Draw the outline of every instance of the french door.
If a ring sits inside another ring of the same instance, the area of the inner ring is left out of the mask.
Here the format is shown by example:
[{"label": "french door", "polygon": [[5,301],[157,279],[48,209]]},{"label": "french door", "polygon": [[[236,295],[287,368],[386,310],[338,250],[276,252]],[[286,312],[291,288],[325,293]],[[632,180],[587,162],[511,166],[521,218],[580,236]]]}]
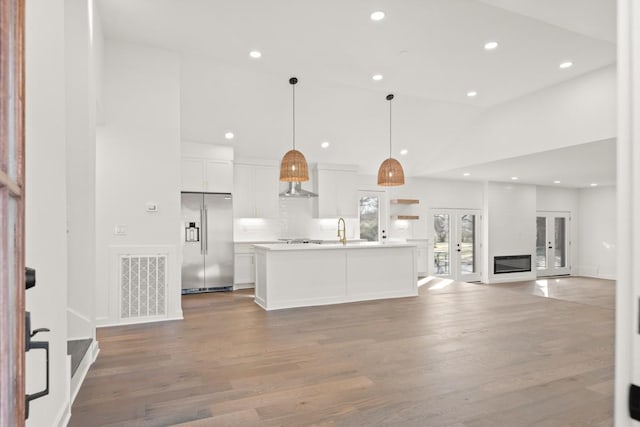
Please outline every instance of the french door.
[{"label": "french door", "polygon": [[565,275],[570,274],[570,261],[569,256],[570,240],[569,235],[571,218],[569,213],[555,212],[542,212],[538,211],[536,219],[536,266],[537,276],[542,276]]},{"label": "french door", "polygon": [[480,281],[480,250],[481,244],[479,239],[481,218],[480,211],[470,210],[461,210],[444,209],[432,211],[433,231],[433,275],[466,282]]}]

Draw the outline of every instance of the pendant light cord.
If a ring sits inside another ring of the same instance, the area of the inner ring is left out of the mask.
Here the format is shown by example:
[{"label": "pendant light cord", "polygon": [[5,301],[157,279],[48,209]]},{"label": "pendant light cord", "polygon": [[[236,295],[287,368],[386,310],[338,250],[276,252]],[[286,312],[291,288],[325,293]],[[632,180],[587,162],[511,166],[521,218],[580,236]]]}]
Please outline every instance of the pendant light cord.
[{"label": "pendant light cord", "polygon": [[389,123],[389,136],[390,142],[389,147],[390,145],[389,152],[389,157],[391,160],[392,156],[392,102],[393,101],[389,100],[389,114],[390,118]]},{"label": "pendant light cord", "polygon": [[293,100],[292,104],[293,108],[293,148],[295,151],[295,135],[296,131],[295,122],[295,84],[292,84],[292,91],[293,97],[292,95]]}]

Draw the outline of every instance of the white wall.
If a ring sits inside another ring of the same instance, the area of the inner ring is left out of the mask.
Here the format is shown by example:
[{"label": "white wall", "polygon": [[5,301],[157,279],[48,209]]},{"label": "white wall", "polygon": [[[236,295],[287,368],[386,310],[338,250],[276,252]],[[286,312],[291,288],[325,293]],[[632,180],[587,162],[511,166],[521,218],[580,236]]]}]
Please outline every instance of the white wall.
[{"label": "white wall", "polygon": [[579,246],[582,239],[579,225],[581,220],[580,215],[579,198],[580,190],[569,188],[563,188],[544,186],[538,186],[536,189],[536,199],[537,211],[554,212],[568,212],[571,217],[569,238],[571,242],[569,256],[569,263],[571,266],[571,274],[579,274],[578,272],[580,255]]},{"label": "white wall", "polygon": [[[66,171],[65,66],[64,46],[65,24],[64,0],[31,0],[26,3],[26,220],[26,265],[35,268],[37,272],[37,286],[26,292],[26,309],[31,312],[33,328],[47,327],[52,331],[38,335],[36,339],[49,341],[51,370],[49,395],[33,402],[26,426],[56,426],[65,419],[68,411],[69,385],[69,365],[66,353],[67,325],[67,240]],[[26,357],[26,379],[27,393],[34,393],[44,388],[45,370],[44,351],[29,351]]]},{"label": "white wall", "polygon": [[585,276],[609,279],[616,279],[616,235],[617,231],[616,222],[616,187],[600,187],[579,190],[579,208],[580,214],[578,247],[579,251],[579,262],[576,274]]},{"label": "white wall", "polygon": [[95,278],[95,97],[91,51],[89,4],[86,0],[66,0],[65,11],[65,65],[67,70],[74,70],[66,73],[66,124],[67,144],[66,149],[67,175],[68,279],[68,338],[80,338],[95,337],[95,308],[94,304]]},{"label": "white wall", "polygon": [[424,169],[430,172],[442,171],[564,147],[616,137],[616,69],[613,65],[492,108],[476,117],[474,124],[465,129],[463,136],[456,143],[447,145],[445,155],[438,156],[438,162],[430,162]]},{"label": "white wall", "polygon": [[[531,280],[536,278],[536,273],[534,269],[536,229],[536,187],[532,185],[490,182],[485,187],[485,223],[484,234],[486,267],[483,272],[483,282],[494,283],[521,280]],[[493,274],[494,256],[523,255],[531,254],[532,264],[532,272],[523,273]]]},{"label": "white wall", "polygon": [[[389,238],[427,238],[432,239],[433,231],[433,223],[431,219],[431,209],[483,209],[483,188],[482,183],[468,181],[416,178],[407,178],[403,186],[387,188],[389,200],[403,198],[420,200],[419,204],[406,206],[390,205],[389,210],[389,216],[396,214],[418,215],[420,220],[391,220],[389,226]],[[372,176],[369,181],[375,185],[378,177]]]},{"label": "white wall", "polygon": [[[103,94],[104,122],[97,130],[97,197],[96,212],[97,240],[97,269],[96,312],[98,326],[119,323],[119,314],[116,260],[112,256],[115,247],[131,248],[132,252],[146,246],[149,252],[169,251],[168,315],[171,319],[182,317],[180,302],[180,267],[178,253],[180,237],[180,63],[177,55],[168,51],[106,40],[104,50],[104,83]],[[155,213],[145,212],[146,202],[156,202],[160,210]],[[126,227],[126,235],[113,235],[116,224]]]}]

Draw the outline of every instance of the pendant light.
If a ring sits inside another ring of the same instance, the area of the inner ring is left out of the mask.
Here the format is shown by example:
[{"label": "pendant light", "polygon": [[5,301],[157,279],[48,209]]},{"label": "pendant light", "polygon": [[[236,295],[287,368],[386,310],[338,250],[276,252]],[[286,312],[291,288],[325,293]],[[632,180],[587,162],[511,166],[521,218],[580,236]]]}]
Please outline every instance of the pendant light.
[{"label": "pendant light", "polygon": [[394,98],[394,94],[390,94],[385,97],[389,102],[389,158],[383,161],[378,172],[378,185],[383,186],[396,186],[405,185],[403,169],[399,161],[393,158],[392,157],[392,149],[391,145],[392,139],[392,113],[391,102]]},{"label": "pendant light", "polygon": [[299,80],[295,77],[291,77],[288,82],[292,85],[293,101],[293,149],[287,152],[282,158],[280,170],[280,181],[289,182],[303,182],[309,180],[308,165],[304,155],[299,151],[295,149],[295,86]]}]

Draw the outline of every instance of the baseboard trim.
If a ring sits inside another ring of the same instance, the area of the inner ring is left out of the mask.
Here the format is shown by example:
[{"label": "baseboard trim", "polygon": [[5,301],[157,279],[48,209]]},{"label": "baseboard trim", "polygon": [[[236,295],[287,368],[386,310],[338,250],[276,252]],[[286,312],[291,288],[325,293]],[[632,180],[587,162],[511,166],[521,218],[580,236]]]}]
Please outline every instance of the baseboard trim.
[{"label": "baseboard trim", "polygon": [[65,384],[66,388],[65,393],[65,399],[62,407],[59,411],[51,426],[59,427],[66,427],[69,423],[71,415],[70,393],[71,383],[71,357],[66,355],[65,372]]},{"label": "baseboard trim", "polygon": [[128,321],[110,322],[105,323],[96,325],[97,328],[109,327],[130,325],[150,323],[180,320],[185,319],[181,313],[180,315],[168,317],[161,318],[143,319],[137,319]]},{"label": "baseboard trim", "polygon": [[73,404],[89,370],[92,365],[95,361],[99,352],[98,343],[94,340],[91,346],[87,351],[76,373],[77,380],[76,385],[71,392],[70,405],[74,405]]}]

